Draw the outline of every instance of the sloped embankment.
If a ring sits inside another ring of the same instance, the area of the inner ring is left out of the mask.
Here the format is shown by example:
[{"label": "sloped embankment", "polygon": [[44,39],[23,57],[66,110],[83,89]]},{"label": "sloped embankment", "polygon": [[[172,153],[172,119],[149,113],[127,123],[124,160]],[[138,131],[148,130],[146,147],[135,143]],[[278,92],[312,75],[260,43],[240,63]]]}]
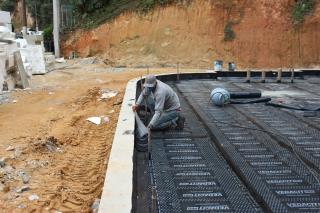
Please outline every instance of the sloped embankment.
[{"label": "sloped embankment", "polygon": [[[319,64],[320,54],[319,32],[320,28],[320,4],[316,4],[313,14],[306,17],[304,24],[298,28],[292,23],[291,12],[295,0],[256,0],[236,1],[209,0],[207,1],[193,1],[189,4],[168,6],[163,8],[159,7],[145,15],[130,12],[124,13],[111,22],[106,23],[91,31],[79,30],[70,34],[63,45],[63,49],[66,56],[73,51],[77,52],[79,56],[86,56],[99,55],[111,65],[122,66],[139,66],[143,65],[154,66],[161,66],[172,65],[178,62],[189,67],[210,67],[214,59],[221,59],[228,61],[235,61],[239,67],[255,67],[259,68],[268,67],[274,68],[279,67],[289,67],[293,65],[297,67],[311,67]],[[234,39],[230,38],[230,30],[234,32]]]}]

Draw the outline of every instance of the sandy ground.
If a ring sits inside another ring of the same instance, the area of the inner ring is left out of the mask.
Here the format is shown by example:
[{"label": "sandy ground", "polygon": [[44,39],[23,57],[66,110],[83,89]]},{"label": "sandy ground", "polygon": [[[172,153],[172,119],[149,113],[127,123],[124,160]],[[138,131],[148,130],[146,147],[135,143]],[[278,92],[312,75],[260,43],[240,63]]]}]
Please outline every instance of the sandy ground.
[{"label": "sandy ground", "polygon": [[[89,212],[95,199],[100,198],[109,156],[126,83],[130,79],[147,74],[145,69],[130,70],[122,69],[106,69],[103,64],[77,64],[51,72],[46,75],[32,77],[32,89],[13,91],[10,95],[10,102],[0,105],[0,157],[5,157],[5,166],[0,169],[0,212]],[[97,126],[85,120],[92,116],[106,116],[110,121]],[[117,91],[118,95],[110,99],[100,100],[101,94],[106,89]],[[172,70],[150,69],[150,73],[174,72]],[[35,200],[31,201],[32,195],[36,195]],[[69,61],[68,64],[73,65],[75,61]]]}]

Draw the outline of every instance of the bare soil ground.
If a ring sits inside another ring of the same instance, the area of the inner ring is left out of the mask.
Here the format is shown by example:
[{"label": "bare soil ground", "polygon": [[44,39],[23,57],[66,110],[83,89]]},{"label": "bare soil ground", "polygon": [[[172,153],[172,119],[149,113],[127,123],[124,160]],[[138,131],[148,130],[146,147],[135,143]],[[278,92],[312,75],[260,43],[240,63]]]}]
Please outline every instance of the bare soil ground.
[{"label": "bare soil ground", "polygon": [[[42,76],[32,76],[32,89],[13,91],[10,95],[10,102],[0,105],[0,158],[5,157],[5,166],[0,169],[0,212],[91,212],[91,206],[95,199],[100,197],[114,134],[125,88],[128,80],[147,74],[145,69],[128,70],[124,69],[107,69],[101,64],[82,64],[69,61],[69,66],[59,70],[54,71]],[[109,121],[98,126],[85,120],[92,116],[102,116],[109,117]],[[110,89],[118,92],[117,96],[109,99],[99,100],[101,94],[104,89]],[[173,70],[151,69],[152,73],[172,72]],[[36,200],[30,201],[31,195],[37,195]]]}]

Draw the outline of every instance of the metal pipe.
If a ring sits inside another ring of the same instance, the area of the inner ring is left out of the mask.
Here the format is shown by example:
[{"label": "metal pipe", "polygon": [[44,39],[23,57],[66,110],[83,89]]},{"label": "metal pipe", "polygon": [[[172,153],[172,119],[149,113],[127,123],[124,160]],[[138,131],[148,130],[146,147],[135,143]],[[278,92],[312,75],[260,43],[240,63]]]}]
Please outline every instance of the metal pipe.
[{"label": "metal pipe", "polygon": [[[153,172],[150,172],[150,177],[151,193],[151,213],[157,213],[157,190],[154,176]],[[152,171],[154,168],[153,161],[151,152],[148,153],[149,157],[149,167]],[[147,134],[150,135],[150,132]],[[151,140],[150,138],[149,141]],[[151,151],[150,149],[149,151]]]},{"label": "metal pipe", "polygon": [[291,83],[294,83],[294,79],[295,73],[294,72],[294,68],[292,68],[291,71]]},{"label": "metal pipe", "polygon": [[38,24],[38,20],[37,16],[38,18],[37,9],[37,4],[35,4],[35,17],[36,21],[35,19],[36,23],[36,32],[40,31],[39,30]]},{"label": "metal pipe", "polygon": [[154,186],[152,186],[152,206],[151,213],[157,213],[157,200],[156,187]]},{"label": "metal pipe", "polygon": [[177,79],[179,82],[180,78],[180,74],[179,65],[179,61],[177,64]]},{"label": "metal pipe", "polygon": [[265,83],[266,81],[266,71],[262,71],[261,74],[261,83]]},{"label": "metal pipe", "polygon": [[279,69],[278,72],[277,79],[277,83],[281,83],[282,81],[282,69]]},{"label": "metal pipe", "polygon": [[248,70],[247,73],[246,82],[249,83],[251,82],[251,70]]},{"label": "metal pipe", "polygon": [[60,0],[53,0],[53,21],[54,27],[53,31],[54,37],[54,41],[55,57],[58,58],[60,57]]}]

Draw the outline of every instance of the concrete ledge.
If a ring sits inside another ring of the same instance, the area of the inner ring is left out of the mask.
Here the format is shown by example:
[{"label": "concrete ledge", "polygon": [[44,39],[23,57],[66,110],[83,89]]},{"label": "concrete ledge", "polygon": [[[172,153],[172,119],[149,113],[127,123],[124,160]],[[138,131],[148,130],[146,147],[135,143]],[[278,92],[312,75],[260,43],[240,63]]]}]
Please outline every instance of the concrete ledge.
[{"label": "concrete ledge", "polygon": [[128,82],[121,109],[116,130],[112,147],[108,164],[107,172],[104,184],[103,191],[99,208],[99,213],[127,213],[131,212],[132,206],[133,174],[133,163],[134,141],[135,118],[133,113],[131,107],[135,102],[137,79],[135,79]]}]

